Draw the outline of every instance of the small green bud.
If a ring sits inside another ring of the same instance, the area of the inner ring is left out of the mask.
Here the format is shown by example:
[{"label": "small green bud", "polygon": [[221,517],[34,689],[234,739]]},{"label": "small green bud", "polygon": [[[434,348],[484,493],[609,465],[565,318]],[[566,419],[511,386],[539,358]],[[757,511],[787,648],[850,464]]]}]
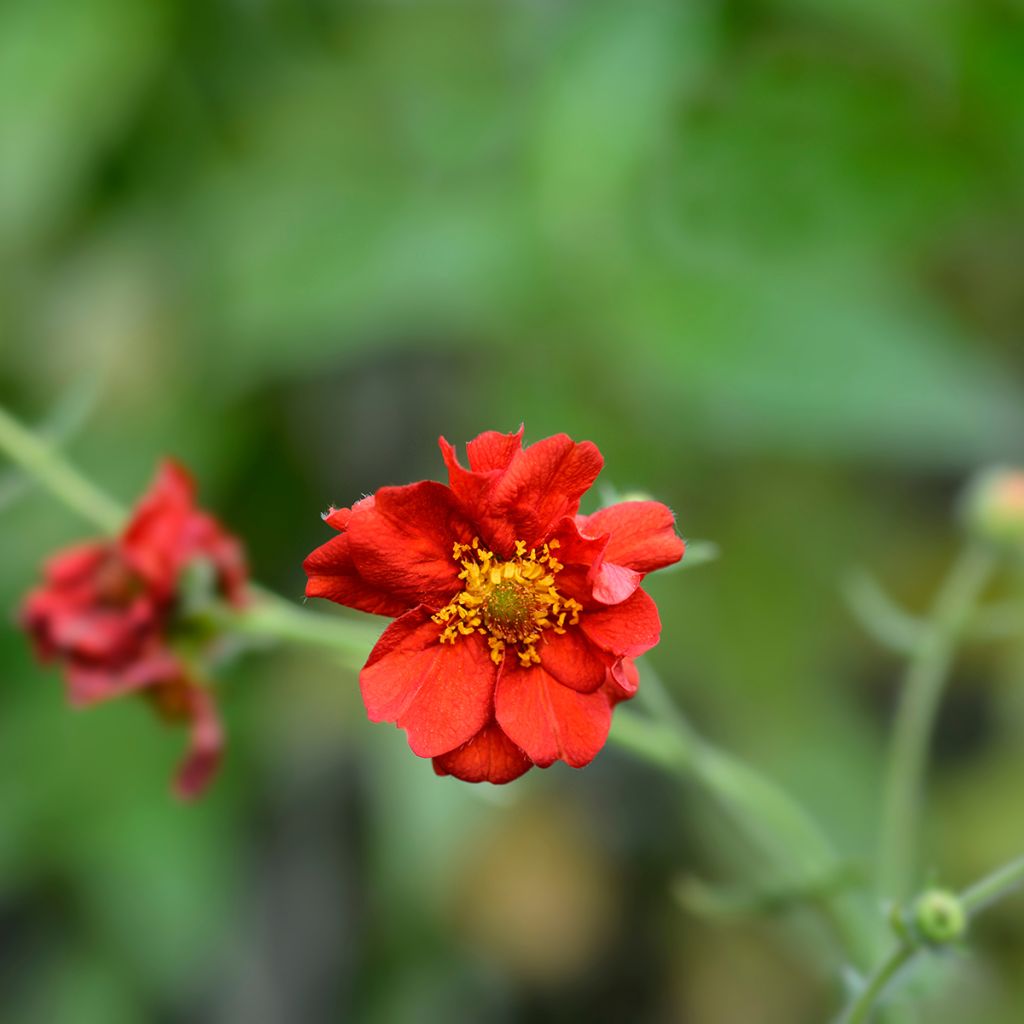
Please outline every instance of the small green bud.
[{"label": "small green bud", "polygon": [[923,893],[917,900],[914,907],[914,922],[923,940],[933,945],[946,945],[959,939],[965,934],[967,927],[967,915],[959,898],[955,893],[941,889],[932,889]]},{"label": "small green bud", "polygon": [[982,539],[999,546],[1016,549],[1024,553],[1024,469],[1008,467],[993,467],[979,473],[968,487],[962,502],[962,514],[968,530]]}]

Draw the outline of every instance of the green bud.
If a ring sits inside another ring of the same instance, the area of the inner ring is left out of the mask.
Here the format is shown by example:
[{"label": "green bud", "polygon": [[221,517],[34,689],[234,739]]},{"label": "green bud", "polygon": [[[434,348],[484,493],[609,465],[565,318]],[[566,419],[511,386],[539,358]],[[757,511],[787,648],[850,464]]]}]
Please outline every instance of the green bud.
[{"label": "green bud", "polygon": [[962,504],[962,513],[967,529],[982,539],[999,546],[1015,549],[1024,552],[1024,469],[1008,467],[993,467],[979,473],[966,490]]},{"label": "green bud", "polygon": [[959,939],[965,934],[967,927],[967,916],[959,897],[948,890],[934,889],[925,892],[917,900],[914,907],[914,922],[919,933],[926,942],[936,945],[946,945]]}]

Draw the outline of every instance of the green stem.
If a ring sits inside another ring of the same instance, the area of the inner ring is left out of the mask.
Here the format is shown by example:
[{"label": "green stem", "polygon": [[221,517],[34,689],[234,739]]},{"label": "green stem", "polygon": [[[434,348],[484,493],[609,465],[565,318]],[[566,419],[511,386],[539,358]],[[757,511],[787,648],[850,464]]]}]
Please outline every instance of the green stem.
[{"label": "green stem", "polygon": [[993,871],[993,872],[962,892],[961,898],[965,911],[970,915],[975,914],[1019,888],[1024,882],[1024,855]]},{"label": "green stem", "polygon": [[378,632],[332,615],[313,613],[292,605],[261,588],[254,588],[257,598],[251,605],[241,609],[220,609],[208,614],[220,628],[242,635],[267,638],[307,646],[319,647],[335,654],[350,668],[357,670],[363,666],[370,650],[378,638]]},{"label": "green stem", "polygon": [[0,407],[0,448],[15,462],[75,511],[105,533],[116,533],[124,519],[124,512],[121,507],[69,464],[54,446],[46,442],[11,416],[7,411]]},{"label": "green stem", "polygon": [[[836,873],[841,867],[839,860],[815,822],[787,792],[752,768],[697,735],[668,696],[656,675],[645,667],[640,693],[656,717],[642,716],[623,708],[617,711],[609,740],[686,782],[696,782],[710,794],[744,836],[781,873],[795,880],[796,884],[820,889],[820,878]],[[865,964],[871,955],[871,947],[862,917],[844,893],[822,894],[817,901],[852,961]]]},{"label": "green stem", "polygon": [[[255,583],[249,587],[255,601],[243,610],[224,609],[208,613],[222,627],[245,635],[271,637],[285,641],[317,646],[331,650],[354,668],[361,667],[377,638],[376,632],[331,616],[313,614],[289,603]],[[86,478],[53,447],[0,407],[0,449],[57,498],[106,534],[117,534],[127,514],[120,505]]]},{"label": "green stem", "polygon": [[[875,969],[839,1019],[838,1024],[868,1024],[890,984],[902,968],[914,961],[929,947],[911,935],[901,941]],[[999,868],[961,892],[959,898],[966,914],[971,919],[987,907],[1018,889],[1024,882],[1024,855]]]},{"label": "green stem", "polygon": [[994,569],[995,557],[987,548],[972,543],[966,548],[951,570],[937,597],[931,614],[924,626],[907,666],[896,715],[883,800],[880,864],[882,892],[893,898],[900,899],[907,894],[915,868],[916,854],[915,843],[930,740],[943,689],[950,670],[959,637]]},{"label": "green stem", "polygon": [[895,977],[919,952],[918,947],[901,942],[872,973],[867,980],[864,987],[839,1020],[839,1024],[867,1024],[876,1008],[877,1004],[884,992]]}]

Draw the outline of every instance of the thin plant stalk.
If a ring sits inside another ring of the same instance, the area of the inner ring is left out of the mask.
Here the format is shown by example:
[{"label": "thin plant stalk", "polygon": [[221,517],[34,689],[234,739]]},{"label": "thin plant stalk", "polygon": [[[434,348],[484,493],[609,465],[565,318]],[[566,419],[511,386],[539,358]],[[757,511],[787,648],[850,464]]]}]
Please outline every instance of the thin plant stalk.
[{"label": "thin plant stalk", "polygon": [[902,684],[891,743],[883,799],[880,858],[880,888],[886,896],[898,900],[907,897],[916,869],[916,840],[930,743],[942,693],[952,665],[957,644],[996,565],[995,555],[980,543],[970,543],[958,558],[942,586],[910,658]]}]

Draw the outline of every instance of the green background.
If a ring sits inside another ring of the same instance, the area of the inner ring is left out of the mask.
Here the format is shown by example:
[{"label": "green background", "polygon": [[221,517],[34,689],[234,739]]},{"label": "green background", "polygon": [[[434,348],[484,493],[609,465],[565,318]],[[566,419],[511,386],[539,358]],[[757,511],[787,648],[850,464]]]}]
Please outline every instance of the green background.
[{"label": "green background", "polygon": [[[529,441],[560,431],[601,446],[608,487],[651,492],[677,510],[684,535],[719,543],[719,562],[650,580],[665,628],[650,661],[700,728],[792,787],[863,871],[873,854],[884,743],[900,664],[862,634],[840,596],[843,576],[865,565],[914,610],[924,607],[959,543],[954,499],[974,468],[1024,456],[1024,8],[1018,0],[677,0],[468,2],[8,0],[0,8],[0,400],[62,441],[75,463],[124,502],[141,493],[160,454],[176,454],[196,471],[204,502],[247,542],[255,576],[298,601],[304,555],[326,537],[318,513],[383,485],[441,475],[436,435],[458,441],[525,421]],[[840,979],[799,916],[712,920],[677,906],[668,891],[680,874],[732,882],[737,843],[702,799],[610,748],[583,773],[557,766],[501,790],[436,779],[393,728],[366,725],[354,676],[317,652],[248,653],[217,676],[232,739],[224,772],[200,806],[176,805],[166,783],[183,739],[130,700],[78,714],[65,709],[58,673],[35,667],[24,636],[0,627],[0,1015],[9,1023],[530,1021],[823,1022],[837,1003]],[[968,648],[958,662],[937,732],[926,842],[928,862],[946,883],[959,886],[1024,849],[1024,629],[1019,639]],[[1024,905],[1017,899],[979,920],[969,956],[951,955],[922,990],[922,1022],[1018,1022],[1024,999]],[[11,473],[0,477],[0,599],[9,622],[47,553],[90,529]]]}]

